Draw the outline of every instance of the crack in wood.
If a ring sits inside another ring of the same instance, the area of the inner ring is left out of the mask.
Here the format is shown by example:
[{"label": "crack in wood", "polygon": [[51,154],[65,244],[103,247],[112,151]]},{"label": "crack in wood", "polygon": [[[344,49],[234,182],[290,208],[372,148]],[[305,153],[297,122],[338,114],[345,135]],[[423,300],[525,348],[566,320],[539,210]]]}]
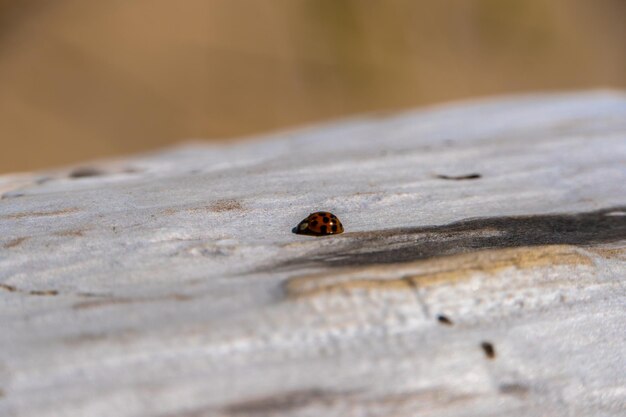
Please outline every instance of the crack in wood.
[{"label": "crack in wood", "polygon": [[314,267],[344,267],[407,262],[488,249],[553,245],[591,245],[626,240],[626,216],[616,216],[611,214],[626,210],[626,207],[612,207],[590,212],[516,216],[491,217],[466,220],[445,225],[377,230],[373,231],[346,233],[342,236],[334,237],[338,240],[332,245],[323,247],[305,257],[299,257],[281,262],[268,270]]}]

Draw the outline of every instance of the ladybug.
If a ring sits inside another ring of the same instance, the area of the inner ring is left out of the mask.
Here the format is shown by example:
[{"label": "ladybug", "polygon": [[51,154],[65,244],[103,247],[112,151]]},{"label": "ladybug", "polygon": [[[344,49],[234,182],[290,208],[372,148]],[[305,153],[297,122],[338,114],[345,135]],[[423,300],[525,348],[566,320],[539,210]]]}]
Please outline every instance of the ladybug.
[{"label": "ladybug", "polygon": [[342,224],[334,214],[327,212],[316,212],[309,215],[309,216],[300,222],[294,230],[294,233],[301,234],[319,236],[337,234],[341,234],[344,230]]}]

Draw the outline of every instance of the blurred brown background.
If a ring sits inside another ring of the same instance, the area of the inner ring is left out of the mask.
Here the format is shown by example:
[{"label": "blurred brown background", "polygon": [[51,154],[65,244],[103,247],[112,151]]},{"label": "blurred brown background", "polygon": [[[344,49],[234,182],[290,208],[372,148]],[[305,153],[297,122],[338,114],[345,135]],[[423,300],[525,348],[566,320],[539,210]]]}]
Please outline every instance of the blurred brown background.
[{"label": "blurred brown background", "polygon": [[626,0],[382,0],[378,1],[306,0],[39,0],[0,0],[0,172],[32,169],[150,149],[188,138],[224,139],[358,112],[395,109],[472,96],[527,91],[626,86]]}]

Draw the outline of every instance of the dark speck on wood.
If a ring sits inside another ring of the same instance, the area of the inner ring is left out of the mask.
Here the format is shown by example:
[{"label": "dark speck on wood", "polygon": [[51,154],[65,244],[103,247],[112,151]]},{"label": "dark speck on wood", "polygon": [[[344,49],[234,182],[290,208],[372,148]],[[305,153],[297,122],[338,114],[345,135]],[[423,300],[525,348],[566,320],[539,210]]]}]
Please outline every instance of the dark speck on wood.
[{"label": "dark speck on wood", "polygon": [[497,356],[496,355],[495,349],[492,343],[486,341],[481,343],[481,347],[485,355],[488,359],[493,359]]},{"label": "dark speck on wood", "polygon": [[436,176],[437,178],[447,180],[468,180],[477,179],[481,178],[481,174],[475,173],[471,173],[473,174],[469,174],[457,176],[453,176],[445,175],[441,174]]},{"label": "dark speck on wood", "polygon": [[79,167],[70,172],[69,177],[72,178],[80,178],[100,176],[105,174],[105,172],[97,168],[93,167]]}]

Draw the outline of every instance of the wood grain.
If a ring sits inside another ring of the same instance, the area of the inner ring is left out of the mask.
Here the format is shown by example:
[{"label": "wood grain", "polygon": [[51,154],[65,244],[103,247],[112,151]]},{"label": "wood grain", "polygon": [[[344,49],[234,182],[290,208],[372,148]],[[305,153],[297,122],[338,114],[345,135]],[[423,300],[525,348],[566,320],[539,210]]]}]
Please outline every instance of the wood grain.
[{"label": "wood grain", "polygon": [[[264,137],[262,141],[228,146],[189,145],[113,161],[97,161],[50,172],[0,176],[0,415],[13,417],[248,416],[623,416],[626,402],[626,308],[626,97],[620,92],[585,92],[568,94],[521,96],[463,103],[374,118],[361,118]],[[346,227],[342,235],[319,237],[295,235],[291,230],[308,212],[332,210]]]}]

